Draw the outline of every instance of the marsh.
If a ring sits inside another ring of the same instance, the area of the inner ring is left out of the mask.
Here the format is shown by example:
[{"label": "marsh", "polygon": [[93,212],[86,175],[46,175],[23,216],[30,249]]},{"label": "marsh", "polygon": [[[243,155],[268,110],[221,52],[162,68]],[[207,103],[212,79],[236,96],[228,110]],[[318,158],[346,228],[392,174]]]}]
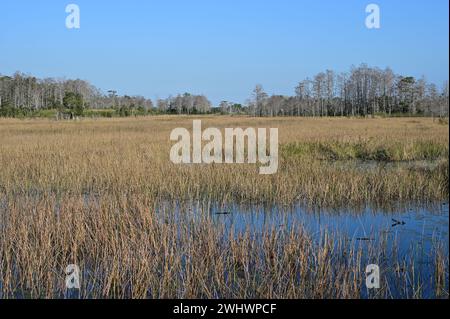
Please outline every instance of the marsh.
[{"label": "marsh", "polygon": [[[364,298],[448,298],[448,199],[448,124],[428,118],[360,118],[265,118],[213,116],[198,116],[207,127],[277,127],[279,131],[279,169],[275,175],[259,175],[257,164],[203,165],[175,165],[170,160],[170,132],[176,127],[190,127],[193,117],[173,116],[155,116],[138,118],[84,119],[77,122],[65,121],[0,119],[0,297],[65,297],[64,270],[69,263],[78,265],[82,274],[78,296],[82,298]],[[380,264],[382,280],[379,291],[368,291],[365,286],[365,267],[370,263]]]}]

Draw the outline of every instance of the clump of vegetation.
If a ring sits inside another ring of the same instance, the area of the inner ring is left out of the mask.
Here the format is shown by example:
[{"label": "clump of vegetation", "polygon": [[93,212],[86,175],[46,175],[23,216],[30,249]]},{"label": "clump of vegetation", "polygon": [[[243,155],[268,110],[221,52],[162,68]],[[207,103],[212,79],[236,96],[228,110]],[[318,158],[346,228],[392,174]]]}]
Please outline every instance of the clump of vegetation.
[{"label": "clump of vegetation", "polygon": [[439,142],[412,141],[409,143],[401,143],[391,142],[384,140],[367,140],[365,141],[348,142],[334,141],[300,142],[290,143],[282,146],[281,151],[284,157],[307,157],[325,160],[351,160],[374,161],[406,161],[429,160],[436,160],[448,158],[448,146]]},{"label": "clump of vegetation", "polygon": [[63,100],[63,106],[71,111],[71,113],[77,116],[82,116],[85,108],[86,107],[84,103],[82,95],[80,93],[66,92],[64,97]]},{"label": "clump of vegetation", "polygon": [[441,117],[438,119],[438,123],[442,125],[448,125],[449,123],[448,116],[447,118]]}]

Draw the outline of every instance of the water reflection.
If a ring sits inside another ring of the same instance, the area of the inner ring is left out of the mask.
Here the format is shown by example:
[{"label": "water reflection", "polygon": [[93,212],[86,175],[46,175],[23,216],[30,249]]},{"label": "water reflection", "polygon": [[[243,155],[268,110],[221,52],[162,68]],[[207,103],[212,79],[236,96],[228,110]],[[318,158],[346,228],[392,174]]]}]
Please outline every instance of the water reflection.
[{"label": "water reflection", "polygon": [[228,230],[232,229],[237,233],[248,230],[255,233],[261,232],[266,229],[274,228],[289,230],[294,226],[302,225],[310,234],[318,238],[324,231],[344,237],[351,241],[377,241],[382,238],[388,241],[395,241],[400,251],[408,251],[413,247],[428,252],[437,242],[442,245],[446,253],[448,253],[449,241],[449,207],[448,203],[433,204],[426,207],[410,206],[404,206],[396,208],[382,209],[367,208],[358,210],[353,209],[332,211],[328,210],[313,210],[298,206],[289,207],[275,206],[268,207],[231,204],[221,204],[206,202],[187,202],[183,203],[164,203],[159,210],[173,212],[177,219],[192,219],[206,217],[210,218],[218,225],[223,226]]}]

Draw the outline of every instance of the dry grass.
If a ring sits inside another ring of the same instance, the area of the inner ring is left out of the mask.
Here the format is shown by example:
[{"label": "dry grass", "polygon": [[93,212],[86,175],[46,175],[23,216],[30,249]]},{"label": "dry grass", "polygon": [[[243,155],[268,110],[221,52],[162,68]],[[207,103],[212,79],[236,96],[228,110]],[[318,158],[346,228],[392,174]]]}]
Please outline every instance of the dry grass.
[{"label": "dry grass", "polygon": [[[288,229],[269,227],[256,234],[250,231],[235,233],[213,223],[206,212],[196,219],[186,215],[177,218],[168,211],[159,216],[154,215],[154,205],[143,197],[103,197],[99,200],[86,202],[85,197],[43,197],[38,199],[29,197],[10,199],[1,216],[0,261],[2,266],[0,272],[1,296],[5,298],[45,298],[64,297],[67,292],[64,285],[64,269],[68,263],[77,263],[82,270],[80,298],[358,298],[369,295],[365,288],[365,265],[377,263],[382,270],[381,289],[368,296],[372,298],[419,298],[424,288],[411,263],[399,258],[386,241],[354,243],[325,232],[316,240],[300,226]],[[439,259],[436,265],[436,296],[448,297],[448,259],[433,251]]]},{"label": "dry grass", "polygon": [[[77,263],[83,271],[81,297],[152,298],[180,297],[239,298],[356,298],[364,296],[364,268],[368,262],[391,266],[385,275],[398,279],[382,281],[383,286],[374,297],[419,297],[422,283],[414,279],[415,271],[390,254],[385,243],[375,243],[359,248],[343,239],[336,241],[324,232],[318,242],[300,227],[293,229],[267,229],[257,234],[250,232],[235,234],[212,222],[206,213],[194,222],[186,213],[186,219],[177,220],[169,210],[157,216],[154,211],[163,200],[197,199],[216,201],[293,203],[300,201],[306,204],[329,206],[394,203],[400,201],[421,201],[448,200],[448,126],[428,119],[259,119],[239,117],[202,117],[204,127],[278,127],[283,147],[279,172],[272,176],[259,175],[256,165],[177,166],[169,162],[170,132],[175,127],[191,127],[193,118],[164,116],[136,119],[84,120],[80,122],[59,122],[43,120],[0,120],[0,297],[65,297],[64,269],[67,264]],[[334,160],[367,159],[382,148],[390,155],[382,161],[423,160],[425,154],[436,163],[431,167],[399,166],[361,169],[356,165],[332,165]],[[436,296],[448,296],[448,254],[436,253]],[[366,150],[363,157],[347,156],[359,148]],[[322,151],[324,145],[329,146],[337,156]],[[312,149],[303,150],[303,145],[313,145]],[[402,292],[392,296],[393,290]]]},{"label": "dry grass", "polygon": [[[18,121],[0,120],[0,163],[0,190],[5,193],[50,193],[141,194],[154,198],[179,199],[210,199],[221,201],[294,203],[300,201],[306,204],[331,206],[367,203],[385,204],[391,202],[441,200],[448,197],[448,127],[430,119],[300,119],[296,118],[280,119],[261,119],[233,117],[203,117],[203,127],[279,127],[281,150],[280,168],[277,174],[269,176],[260,176],[255,165],[202,165],[176,166],[169,161],[170,131],[176,127],[192,127],[192,117],[164,117],[73,122],[62,122],[35,120]],[[376,154],[385,154],[385,160],[415,160],[432,159],[436,164],[431,167],[398,166],[394,168],[381,166],[368,170],[362,170],[352,165],[345,167],[329,164],[333,159],[379,159]],[[364,149],[363,155],[356,151]]]}]

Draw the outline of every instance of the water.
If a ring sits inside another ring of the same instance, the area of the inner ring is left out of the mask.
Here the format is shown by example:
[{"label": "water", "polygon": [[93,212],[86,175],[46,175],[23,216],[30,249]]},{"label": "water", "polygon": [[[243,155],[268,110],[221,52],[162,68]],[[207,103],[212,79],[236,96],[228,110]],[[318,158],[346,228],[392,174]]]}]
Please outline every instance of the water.
[{"label": "water", "polygon": [[[189,202],[181,204],[165,203],[160,209],[166,212],[172,212],[176,222],[184,222],[189,219],[200,222],[202,217],[210,218],[215,225],[222,227],[229,231],[233,228],[235,235],[247,231],[257,235],[268,229],[284,230],[288,231],[300,225],[311,235],[314,240],[319,241],[325,232],[332,238],[346,242],[359,248],[366,249],[372,244],[386,243],[386,256],[397,256],[385,259],[384,267],[389,267],[390,276],[385,277],[393,281],[395,261],[405,261],[408,268],[413,263],[417,278],[422,286],[422,281],[426,281],[422,287],[422,298],[434,297],[434,290],[435,252],[437,248],[447,256],[449,251],[449,203],[437,203],[423,207],[415,205],[395,207],[388,209],[377,209],[368,207],[363,209],[319,210],[310,210],[301,206],[285,207],[275,205],[270,207],[229,204],[222,204]],[[392,297],[404,296],[404,292],[392,285]],[[362,290],[362,298],[368,297],[369,291]],[[371,261],[369,256],[366,261]],[[448,286],[448,276],[446,280]]]},{"label": "water", "polygon": [[343,210],[309,210],[301,206],[286,207],[276,206],[272,207],[240,205],[235,204],[221,205],[212,203],[204,204],[196,202],[189,202],[182,205],[164,204],[164,208],[168,208],[181,218],[188,216],[197,216],[206,212],[216,225],[224,225],[227,230],[233,228],[236,233],[247,231],[258,233],[268,228],[289,229],[295,225],[301,225],[311,234],[319,236],[325,231],[339,235],[355,241],[375,241],[382,237],[397,241],[400,251],[407,251],[412,247],[419,247],[428,252],[434,244],[440,243],[447,253],[449,246],[449,203],[436,204],[425,207],[409,206],[387,210],[368,208],[357,210],[353,209]]},{"label": "water", "polygon": [[[379,242],[387,242],[387,256],[395,250],[401,261],[404,257],[407,263],[414,263],[414,268],[420,276],[421,280],[427,280],[423,285],[423,298],[434,297],[434,285],[435,257],[434,252],[437,245],[448,259],[449,247],[449,203],[436,203],[425,206],[413,204],[387,208],[383,209],[371,207],[333,210],[327,209],[310,209],[300,205],[289,206],[273,205],[272,206],[228,204],[209,202],[188,201],[188,202],[162,202],[155,212],[161,221],[182,225],[195,225],[204,221],[205,216],[215,225],[229,231],[233,230],[236,235],[243,232],[249,232],[256,235],[262,234],[268,229],[276,229],[282,232],[297,229],[300,224],[314,240],[320,241],[325,231],[333,238],[364,249],[368,247],[373,243],[375,248]],[[390,287],[393,298],[406,296],[394,285]],[[385,259],[383,267],[388,266],[391,274],[394,259]],[[84,198],[85,204],[88,205],[97,200],[95,196],[91,195]],[[370,297],[366,289],[361,291],[361,298]],[[6,209],[5,204],[0,201],[0,210]],[[55,214],[59,214],[59,205],[55,205]],[[25,297],[25,293],[15,297]],[[446,280],[448,291],[448,273]],[[0,292],[3,286],[0,280]],[[185,221],[194,222],[186,224]],[[369,264],[364,260],[364,265]]]}]

